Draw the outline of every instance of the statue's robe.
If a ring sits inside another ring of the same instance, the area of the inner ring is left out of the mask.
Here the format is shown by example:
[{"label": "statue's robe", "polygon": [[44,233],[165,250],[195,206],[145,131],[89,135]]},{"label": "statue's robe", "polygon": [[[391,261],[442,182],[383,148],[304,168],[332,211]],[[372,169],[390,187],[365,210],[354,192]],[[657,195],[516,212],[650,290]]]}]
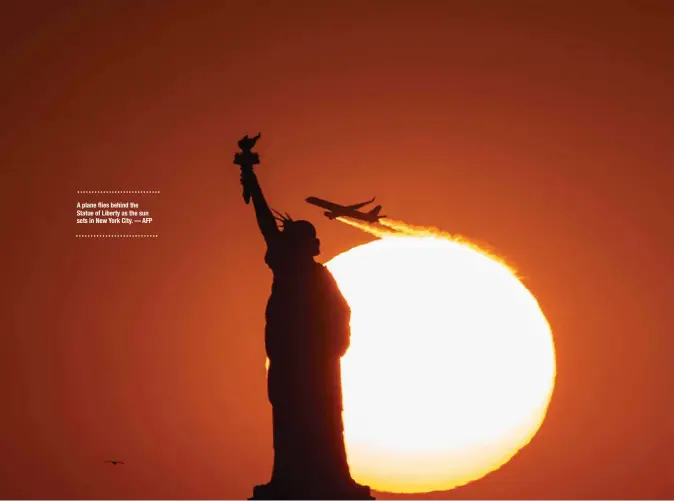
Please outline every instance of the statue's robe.
[{"label": "statue's robe", "polygon": [[330,272],[322,265],[311,260],[300,263],[293,255],[293,248],[284,248],[281,240],[268,248],[266,260],[275,275],[266,311],[265,346],[270,363],[268,374],[268,396],[273,409],[274,466],[271,483],[286,485],[298,485],[310,481],[324,486],[345,485],[352,482],[347,462],[343,436],[341,370],[340,359],[349,347],[350,335],[350,309]]}]

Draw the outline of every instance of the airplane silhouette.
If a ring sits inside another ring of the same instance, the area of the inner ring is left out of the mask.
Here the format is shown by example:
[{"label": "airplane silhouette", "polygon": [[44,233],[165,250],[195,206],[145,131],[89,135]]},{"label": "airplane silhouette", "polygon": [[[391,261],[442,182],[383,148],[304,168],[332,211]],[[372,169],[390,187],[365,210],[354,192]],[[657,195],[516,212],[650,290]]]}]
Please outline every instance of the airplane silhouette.
[{"label": "airplane silhouette", "polygon": [[106,460],[108,461],[104,461],[104,463],[112,463],[114,465],[120,464],[124,464],[124,462],[123,461],[111,460]]},{"label": "airplane silhouette", "polygon": [[351,205],[341,205],[318,198],[314,197],[310,197],[305,200],[311,204],[328,210],[324,214],[327,218],[332,219],[339,217],[346,217],[372,223],[377,223],[381,218],[388,217],[384,215],[379,215],[382,206],[378,205],[366,213],[357,210],[375,201],[375,198],[365,202]]}]

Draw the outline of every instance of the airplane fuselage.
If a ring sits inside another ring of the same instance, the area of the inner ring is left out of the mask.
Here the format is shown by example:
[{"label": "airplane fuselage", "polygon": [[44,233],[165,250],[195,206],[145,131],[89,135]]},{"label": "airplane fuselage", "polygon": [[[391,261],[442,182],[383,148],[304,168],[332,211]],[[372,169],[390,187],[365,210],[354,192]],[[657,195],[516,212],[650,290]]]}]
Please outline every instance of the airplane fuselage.
[{"label": "airplane fuselage", "polygon": [[323,213],[329,219],[335,219],[339,217],[345,217],[372,223],[376,223],[385,216],[379,214],[381,207],[380,205],[368,212],[361,212],[358,209],[374,201],[374,197],[372,200],[352,205],[342,205],[338,204],[314,197],[310,197],[305,200],[311,204],[328,210]]}]

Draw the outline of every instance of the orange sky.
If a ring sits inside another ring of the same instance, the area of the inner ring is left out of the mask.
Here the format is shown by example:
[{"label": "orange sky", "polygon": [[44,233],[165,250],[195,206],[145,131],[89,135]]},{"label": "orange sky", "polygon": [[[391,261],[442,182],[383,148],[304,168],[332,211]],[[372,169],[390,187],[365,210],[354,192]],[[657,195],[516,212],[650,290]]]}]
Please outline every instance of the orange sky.
[{"label": "orange sky", "polygon": [[[516,265],[542,306],[554,330],[558,359],[558,383],[547,418],[535,440],[499,472],[443,496],[454,498],[658,498],[674,496],[674,313],[674,195],[674,95],[674,7],[670,1],[596,2],[441,2],[43,1],[12,1],[0,7],[2,68],[0,79],[3,248],[10,254],[3,266],[0,440],[0,498],[244,498],[255,484],[267,481],[271,465],[271,426],[264,374],[263,313],[271,282],[251,207],[242,203],[237,167],[230,162],[239,137],[262,130],[260,179],[272,206],[317,223],[324,260],[372,238],[326,217],[302,200],[310,194],[351,204],[376,195],[387,215],[413,224],[432,225],[488,243]],[[136,199],[154,212],[157,240],[75,240],[76,190],[162,190]],[[113,457],[128,462],[122,468],[101,463]]]}]

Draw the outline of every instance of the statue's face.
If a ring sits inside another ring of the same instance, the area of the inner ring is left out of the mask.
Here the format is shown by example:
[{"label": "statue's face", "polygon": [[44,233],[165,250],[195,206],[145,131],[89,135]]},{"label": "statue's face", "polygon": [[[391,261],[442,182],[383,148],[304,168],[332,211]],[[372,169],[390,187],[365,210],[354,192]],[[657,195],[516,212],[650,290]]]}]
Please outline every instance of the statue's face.
[{"label": "statue's face", "polygon": [[299,239],[295,242],[295,246],[296,250],[299,254],[306,254],[307,256],[314,257],[320,255],[320,240],[317,238],[302,238],[304,239]]},{"label": "statue's face", "polygon": [[320,254],[320,240],[314,236],[301,231],[300,232],[296,232],[284,230],[284,243],[286,250],[299,257],[312,257]]},{"label": "statue's face", "polygon": [[320,254],[320,241],[316,236],[316,231],[312,224],[307,221],[295,221],[285,226],[283,231],[290,245],[295,248],[295,251],[301,254],[307,253],[310,256],[316,256]]}]

